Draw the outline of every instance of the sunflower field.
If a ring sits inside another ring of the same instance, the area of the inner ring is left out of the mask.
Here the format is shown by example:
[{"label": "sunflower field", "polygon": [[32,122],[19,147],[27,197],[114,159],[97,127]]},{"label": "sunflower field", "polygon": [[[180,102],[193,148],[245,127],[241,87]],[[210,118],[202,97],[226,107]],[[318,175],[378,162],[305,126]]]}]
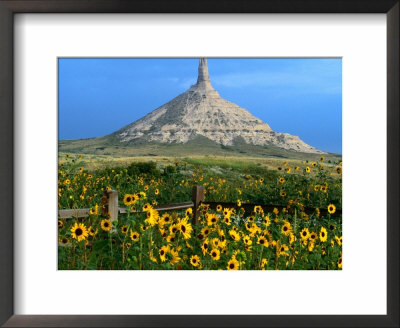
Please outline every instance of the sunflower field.
[{"label": "sunflower field", "polygon": [[[63,270],[283,270],[342,270],[342,230],[341,199],[342,177],[341,162],[326,164],[323,157],[317,162],[304,161],[304,165],[291,167],[288,162],[283,162],[281,170],[253,169],[247,171],[230,168],[219,169],[179,162],[160,168],[154,163],[136,163],[126,167],[107,168],[90,172],[80,166],[81,156],[68,156],[68,161],[59,167],[58,191],[59,209],[91,208],[88,218],[58,220],[58,269]],[[195,218],[193,209],[164,212],[157,211],[156,206],[190,200],[193,185],[202,185],[205,189],[205,201],[198,209],[198,219]],[[102,192],[107,189],[118,190],[120,197],[120,206],[126,208],[126,214],[120,214],[117,221],[111,221],[106,209],[107,199]],[[211,201],[218,205],[211,206]]]}]

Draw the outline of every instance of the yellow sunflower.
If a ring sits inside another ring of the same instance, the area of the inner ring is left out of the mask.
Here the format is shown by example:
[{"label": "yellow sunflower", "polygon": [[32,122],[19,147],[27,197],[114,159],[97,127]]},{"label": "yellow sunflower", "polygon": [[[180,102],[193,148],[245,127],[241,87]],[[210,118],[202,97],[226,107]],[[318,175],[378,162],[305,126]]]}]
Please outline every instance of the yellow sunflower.
[{"label": "yellow sunflower", "polygon": [[262,246],[268,247],[269,245],[268,241],[267,240],[264,236],[260,236],[257,241],[257,245],[258,244]]},{"label": "yellow sunflower", "polygon": [[270,220],[269,216],[265,216],[263,219],[263,224],[268,227],[268,225],[269,227],[271,223]]},{"label": "yellow sunflower", "polygon": [[229,226],[231,225],[231,221],[230,217],[224,217],[224,223]]},{"label": "yellow sunflower", "polygon": [[334,214],[336,211],[336,206],[332,204],[331,203],[328,207],[328,211],[330,214]]},{"label": "yellow sunflower", "polygon": [[239,268],[239,263],[234,256],[228,263],[227,266],[227,270],[238,270]]},{"label": "yellow sunflower", "polygon": [[214,261],[215,260],[219,260],[220,258],[220,251],[217,249],[213,249],[210,253],[210,254]]},{"label": "yellow sunflower", "polygon": [[309,238],[310,234],[308,228],[304,228],[300,233],[301,239],[303,240],[307,240]]},{"label": "yellow sunflower", "polygon": [[166,213],[164,214],[163,214],[159,223],[162,225],[171,223],[172,222],[172,218],[170,214]]},{"label": "yellow sunflower", "polygon": [[97,230],[93,230],[95,229],[91,226],[88,228],[88,232],[90,236],[94,236],[97,232]]},{"label": "yellow sunflower", "polygon": [[281,230],[282,232],[285,236],[289,236],[290,232],[291,234],[291,229],[292,229],[290,224],[291,223],[287,222],[282,226]]},{"label": "yellow sunflower", "polygon": [[171,248],[170,251],[169,251],[172,257],[171,261],[170,259],[170,264],[173,266],[178,263],[181,259],[179,256],[179,255],[178,251],[175,250]]},{"label": "yellow sunflower", "polygon": [[232,230],[229,231],[229,234],[231,238],[235,241],[239,241],[240,240],[240,236],[238,232],[232,229]]},{"label": "yellow sunflower", "polygon": [[132,204],[134,199],[134,196],[130,194],[125,194],[123,201],[126,206],[128,206]]},{"label": "yellow sunflower", "polygon": [[289,248],[286,244],[282,244],[279,248],[279,255],[288,256],[290,255],[287,253],[289,249]]},{"label": "yellow sunflower", "polygon": [[311,232],[309,236],[309,239],[313,242],[315,242],[316,241],[318,237],[316,233],[315,232]]},{"label": "yellow sunflower", "polygon": [[198,267],[200,264],[200,259],[198,255],[193,255],[192,257],[191,255],[190,261],[191,265],[195,267]]},{"label": "yellow sunflower", "polygon": [[218,216],[215,214],[208,214],[206,215],[207,223],[210,227],[210,225],[215,225],[218,221]]},{"label": "yellow sunflower", "polygon": [[327,241],[328,233],[327,235],[327,230],[323,227],[322,226],[320,232],[319,237],[321,242],[325,242]]},{"label": "yellow sunflower", "polygon": [[261,262],[261,269],[265,269],[263,268],[268,264],[268,260],[264,258],[263,258]]},{"label": "yellow sunflower", "polygon": [[167,238],[167,242],[171,243],[175,242],[175,234],[171,234],[173,235],[169,235]]},{"label": "yellow sunflower", "polygon": [[342,237],[339,237],[335,235],[335,239],[338,245],[341,246],[342,244]]},{"label": "yellow sunflower", "polygon": [[226,208],[224,208],[223,213],[224,216],[226,217],[230,217],[231,216],[231,212],[230,209]]},{"label": "yellow sunflower", "polygon": [[218,212],[222,211],[222,206],[221,205],[217,205],[216,209]]},{"label": "yellow sunflower", "polygon": [[254,205],[254,212],[259,214],[263,215],[264,211],[262,207],[260,205],[256,205],[255,207]]},{"label": "yellow sunflower", "polygon": [[135,242],[137,242],[139,239],[139,233],[131,230],[130,235],[131,240]]},{"label": "yellow sunflower", "polygon": [[121,227],[121,232],[124,234],[126,234],[128,230],[128,227],[125,225]]},{"label": "yellow sunflower", "polygon": [[151,226],[153,226],[158,223],[159,219],[159,214],[157,210],[152,208],[150,208],[146,213],[146,217],[145,222]]},{"label": "yellow sunflower", "polygon": [[112,224],[110,220],[108,219],[103,219],[101,222],[101,226],[102,230],[106,231],[110,231],[112,228]]},{"label": "yellow sunflower", "polygon": [[143,206],[142,210],[145,211],[149,211],[152,207],[149,203],[147,203]]},{"label": "yellow sunflower", "polygon": [[210,234],[210,230],[211,231],[209,227],[205,227],[201,230],[201,234],[205,237],[206,237]]},{"label": "yellow sunflower", "polygon": [[71,236],[79,242],[86,239],[88,236],[88,232],[86,227],[84,224],[75,222],[75,224],[71,229]]},{"label": "yellow sunflower", "polygon": [[213,238],[211,241],[211,243],[214,249],[215,248],[218,248],[222,245],[220,245],[221,243],[219,238]]},{"label": "yellow sunflower", "polygon": [[188,221],[188,217],[186,217],[181,220],[180,220],[178,224],[179,228],[180,233],[181,232],[185,239],[189,239],[191,238],[191,234],[193,230],[193,229],[190,223],[186,222]]},{"label": "yellow sunflower", "polygon": [[90,208],[89,213],[92,215],[97,215],[98,213],[98,205],[96,204],[94,208]]},{"label": "yellow sunflower", "polygon": [[160,250],[159,249],[160,260],[163,262],[165,262],[166,258],[166,254],[170,251],[170,247],[169,245],[165,246],[166,245],[162,246]]},{"label": "yellow sunflower", "polygon": [[209,244],[208,237],[203,243],[201,246],[201,248],[203,255],[207,254],[209,249]]}]

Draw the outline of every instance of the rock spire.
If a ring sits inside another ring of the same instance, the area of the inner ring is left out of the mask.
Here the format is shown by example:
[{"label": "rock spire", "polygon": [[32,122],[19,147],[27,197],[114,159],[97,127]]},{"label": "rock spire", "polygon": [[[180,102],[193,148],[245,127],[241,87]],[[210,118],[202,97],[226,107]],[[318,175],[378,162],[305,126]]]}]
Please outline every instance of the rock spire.
[{"label": "rock spire", "polygon": [[173,143],[185,143],[199,136],[205,137],[219,144],[226,146],[235,144],[239,139],[249,144],[264,146],[271,144],[284,149],[312,153],[323,153],[317,149],[305,143],[296,136],[284,133],[279,133],[272,130],[267,123],[255,117],[245,109],[222,98],[211,85],[206,58],[201,58],[199,63],[197,83],[191,86],[190,89],[138,120],[113,133],[122,142],[139,143],[148,142]]},{"label": "rock spire", "polygon": [[198,69],[198,76],[197,83],[191,87],[191,91],[203,92],[204,93],[211,93],[217,96],[219,96],[218,94],[212,86],[210,80],[208,69],[207,59],[205,58],[200,58]]}]

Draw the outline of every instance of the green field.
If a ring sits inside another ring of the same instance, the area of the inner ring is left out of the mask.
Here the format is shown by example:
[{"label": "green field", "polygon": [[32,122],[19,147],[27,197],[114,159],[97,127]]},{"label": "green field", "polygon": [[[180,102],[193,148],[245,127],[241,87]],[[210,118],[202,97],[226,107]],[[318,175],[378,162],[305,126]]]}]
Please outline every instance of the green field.
[{"label": "green field", "polygon": [[[71,153],[99,155],[118,157],[158,157],[162,156],[169,157],[190,157],[207,156],[211,154],[218,157],[261,158],[271,158],[309,160],[318,160],[321,155],[289,151],[272,145],[264,146],[249,145],[239,138],[237,138],[233,146],[225,146],[214,142],[202,136],[198,136],[184,144],[147,142],[135,142],[122,143],[110,136],[99,138],[84,139],[74,140],[61,140],[59,143],[59,151],[65,153]],[[341,155],[329,153],[325,155],[326,160],[336,161],[340,160]]]},{"label": "green field", "polygon": [[[139,270],[197,269],[216,270],[281,270],[285,269],[302,270],[337,270],[342,268],[342,219],[341,215],[342,199],[342,180],[341,157],[335,154],[319,155],[302,154],[279,150],[280,155],[274,154],[262,155],[260,148],[246,149],[247,153],[216,147],[214,143],[207,146],[193,143],[177,150],[176,145],[138,145],[116,148],[110,145],[100,150],[92,139],[87,147],[81,141],[60,143],[58,181],[59,209],[91,208],[88,218],[59,220],[59,270],[91,270],[112,269]],[[192,200],[192,188],[196,184],[205,188],[205,201],[200,210],[200,218],[194,221],[192,211],[157,212],[156,206]],[[105,189],[117,190],[119,194],[119,206],[126,208],[128,213],[119,215],[118,221],[110,222],[103,193]],[[224,205],[219,208],[207,206],[209,202]]]}]

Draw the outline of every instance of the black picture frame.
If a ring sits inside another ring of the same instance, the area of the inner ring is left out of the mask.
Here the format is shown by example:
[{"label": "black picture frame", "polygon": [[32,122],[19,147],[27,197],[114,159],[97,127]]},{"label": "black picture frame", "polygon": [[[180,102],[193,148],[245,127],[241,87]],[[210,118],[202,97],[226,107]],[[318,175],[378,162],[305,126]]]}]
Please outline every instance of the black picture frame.
[{"label": "black picture frame", "polygon": [[[399,120],[399,0],[207,0],[198,1],[188,0],[57,0],[26,0],[0,0],[0,150],[0,308],[0,324],[6,327],[154,327],[162,326],[191,327],[205,326],[262,327],[399,327],[399,170],[399,151],[400,147]],[[14,315],[13,226],[13,185],[14,165],[13,156],[14,150],[13,123],[13,21],[15,13],[385,13],[387,18],[387,315],[297,315],[283,316],[279,315],[225,316],[221,315],[205,316],[198,315],[192,316],[183,315],[159,316],[125,315],[121,316],[79,315]]]}]

